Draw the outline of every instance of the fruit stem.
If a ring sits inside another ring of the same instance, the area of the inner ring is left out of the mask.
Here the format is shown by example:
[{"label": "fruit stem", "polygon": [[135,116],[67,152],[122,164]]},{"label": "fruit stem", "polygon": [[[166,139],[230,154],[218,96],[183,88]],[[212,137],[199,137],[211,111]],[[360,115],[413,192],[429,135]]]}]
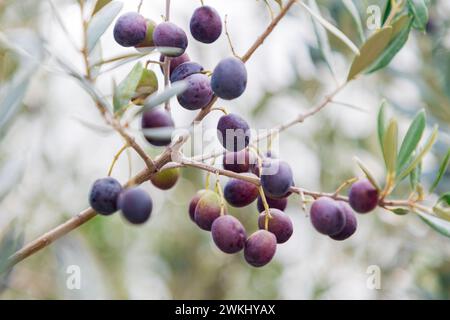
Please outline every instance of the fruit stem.
[{"label": "fruit stem", "polygon": [[[210,187],[210,180],[211,172],[208,171],[206,175],[205,184],[205,189],[209,189]],[[211,166],[214,166],[216,159],[216,157],[214,157],[211,162]]]},{"label": "fruit stem", "polygon": [[226,115],[228,115],[229,114],[226,108],[220,107],[214,107],[216,108],[212,108],[211,111],[221,111]]},{"label": "fruit stem", "polygon": [[111,176],[113,170],[115,165],[118,160],[120,156],[123,152],[124,151],[130,146],[126,143],[115,155],[112,161],[112,162],[109,167],[107,176]]},{"label": "fruit stem", "polygon": [[358,179],[357,177],[353,177],[343,182],[336,190],[334,194],[334,196],[336,196],[340,194],[340,193],[343,189],[357,181]]},{"label": "fruit stem", "polygon": [[232,53],[236,58],[241,59],[236,53],[233,45],[232,42],[228,29],[228,15],[225,15],[224,23],[225,29],[225,33],[228,40],[229,45],[232,52]]},{"label": "fruit stem", "polygon": [[215,191],[219,194],[221,203],[220,204],[221,208],[220,209],[220,214],[221,216],[225,214],[225,202],[223,193],[222,188],[220,184],[220,176],[219,172],[216,172],[216,176]]},{"label": "fruit stem", "polygon": [[138,13],[141,13],[142,6],[143,4],[143,0],[140,0],[139,5],[138,3],[138,8],[137,9]]}]

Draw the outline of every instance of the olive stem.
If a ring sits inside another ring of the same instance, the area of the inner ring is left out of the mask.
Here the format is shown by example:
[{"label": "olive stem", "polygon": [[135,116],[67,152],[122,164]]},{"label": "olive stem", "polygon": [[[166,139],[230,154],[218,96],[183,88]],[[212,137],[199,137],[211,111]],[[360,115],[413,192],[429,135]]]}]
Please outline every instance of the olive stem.
[{"label": "olive stem", "polygon": [[226,38],[227,36],[228,43],[233,55],[237,58],[240,59],[241,59],[237,54],[235,51],[228,28],[228,15],[225,15],[224,23]]},{"label": "olive stem", "polygon": [[127,150],[127,149],[129,146],[130,145],[126,144],[114,155],[112,162],[109,167],[107,176],[111,176],[113,170],[115,166],[115,165],[123,151]]},{"label": "olive stem", "polygon": [[343,182],[336,190],[334,194],[336,196],[340,194],[340,193],[343,189],[357,181],[358,179],[357,177],[353,177]]},{"label": "olive stem", "polygon": [[215,186],[215,190],[219,195],[221,203],[220,204],[221,208],[220,209],[220,214],[221,216],[225,214],[225,201],[223,191],[219,180],[220,176],[219,173],[216,172],[216,179]]}]

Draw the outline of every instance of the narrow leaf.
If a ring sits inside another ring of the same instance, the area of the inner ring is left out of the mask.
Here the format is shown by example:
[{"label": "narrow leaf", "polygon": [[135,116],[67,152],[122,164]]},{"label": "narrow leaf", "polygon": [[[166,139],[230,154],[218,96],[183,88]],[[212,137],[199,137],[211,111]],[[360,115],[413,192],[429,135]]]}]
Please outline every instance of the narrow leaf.
[{"label": "narrow leaf", "polygon": [[422,138],[424,130],[425,130],[426,122],[425,111],[421,110],[416,116],[409,128],[402,143],[399,153],[398,158],[397,172],[399,172],[409,161],[412,154],[417,147],[419,143]]},{"label": "narrow leaf", "polygon": [[411,171],[410,176],[410,185],[412,190],[417,190],[417,188],[419,184],[421,181],[422,166],[422,162],[420,162],[416,167],[415,169]]},{"label": "narrow leaf", "polygon": [[392,38],[388,46],[367,71],[367,73],[372,73],[388,66],[389,64],[404,46],[408,40],[412,25],[412,21],[409,17],[405,15],[394,23],[392,26],[393,30]]},{"label": "narrow leaf", "polygon": [[408,209],[402,208],[398,207],[400,208],[396,208],[390,209],[389,210],[397,215],[405,215],[409,213],[410,211]]},{"label": "narrow leaf", "polygon": [[361,54],[357,46],[341,31],[329,22],[316,13],[312,10],[302,1],[303,2],[297,2],[301,5],[316,19],[330,32],[333,34],[352,50],[356,55],[357,55]]},{"label": "narrow leaf", "polygon": [[357,8],[354,3],[353,0],[343,0],[343,3],[351,15],[354,22],[357,28],[359,37],[360,37],[361,42],[365,42],[365,37],[363,29],[363,27],[360,15]]},{"label": "narrow leaf", "polygon": [[363,164],[361,160],[356,157],[354,159],[358,165],[364,173],[365,174],[367,178],[371,183],[377,190],[381,190],[380,186],[379,185],[373,175],[367,167]]},{"label": "narrow leaf", "polygon": [[[332,62],[332,54],[327,33],[323,26],[318,23],[317,21],[312,18],[313,25],[319,48],[326,63],[330,71],[335,78],[336,76],[336,72],[334,68],[334,64]],[[312,9],[319,15],[320,15],[319,9],[315,0],[310,0],[309,3]]]},{"label": "narrow leaf", "polygon": [[425,31],[429,18],[429,12],[424,0],[407,0],[408,8],[409,11],[414,18],[413,25],[414,28],[417,29],[421,31]]},{"label": "narrow leaf", "polygon": [[386,0],[386,4],[382,19],[382,25],[384,25],[386,21],[389,16],[392,9],[391,2],[391,0]]},{"label": "narrow leaf", "polygon": [[361,54],[355,58],[350,69],[349,74],[347,80],[349,81],[353,79],[358,75],[369,67],[376,61],[388,45],[391,39],[392,31],[392,27],[389,26],[381,29],[374,34],[365,42],[360,50]]},{"label": "narrow leaf", "polygon": [[377,127],[378,139],[383,155],[383,159],[384,157],[384,153],[383,144],[386,127],[386,114],[385,116],[386,111],[386,107],[387,103],[386,100],[383,100],[379,109],[378,115],[377,118]]},{"label": "narrow leaf", "polygon": [[94,15],[99,11],[106,5],[112,1],[110,0],[97,0],[96,4],[93,11],[92,15]]},{"label": "narrow leaf", "polygon": [[450,149],[449,149],[446,155],[440,165],[440,167],[437,176],[434,181],[432,185],[429,190],[430,193],[434,192],[445,173],[446,172],[450,162]]},{"label": "narrow leaf", "polygon": [[89,53],[95,46],[100,38],[108,28],[119,13],[123,6],[123,2],[114,1],[107,4],[99,11],[94,15],[89,23],[87,31],[87,49]]},{"label": "narrow leaf", "polygon": [[383,147],[385,158],[385,162],[388,175],[394,178],[396,169],[398,146],[398,125],[396,120],[392,119],[389,124],[384,137],[383,143]]},{"label": "narrow leaf", "polygon": [[436,125],[433,131],[422,150],[419,153],[416,157],[398,176],[398,181],[402,180],[409,175],[414,168],[420,163],[423,158],[431,149],[437,138],[438,132],[438,128]]},{"label": "narrow leaf", "polygon": [[420,212],[416,212],[422,220],[423,221],[436,231],[443,235],[447,237],[450,237],[450,222],[445,221],[437,217],[433,216],[432,215]]},{"label": "narrow leaf", "polygon": [[133,68],[123,81],[118,85],[117,90],[115,96],[115,100],[118,100],[114,104],[114,113],[118,113],[126,106],[127,106],[130,101],[135,93],[142,76],[144,68],[142,63],[138,62]]},{"label": "narrow leaf", "polygon": [[144,106],[143,111],[151,109],[155,107],[164,103],[169,100],[173,97],[179,95],[184,92],[187,88],[187,83],[184,81],[178,81],[174,83],[173,82],[172,86],[166,89],[161,93],[152,95],[147,98],[144,103]]}]

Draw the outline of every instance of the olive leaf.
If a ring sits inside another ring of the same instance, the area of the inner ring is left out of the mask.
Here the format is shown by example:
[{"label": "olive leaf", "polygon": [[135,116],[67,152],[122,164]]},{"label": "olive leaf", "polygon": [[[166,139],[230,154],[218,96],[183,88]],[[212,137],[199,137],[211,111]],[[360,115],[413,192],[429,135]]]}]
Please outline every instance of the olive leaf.
[{"label": "olive leaf", "polygon": [[306,9],[312,17],[316,19],[319,23],[323,25],[325,29],[326,29],[333,34],[339,39],[349,48],[357,55],[361,54],[357,46],[341,31],[336,27],[326,20],[320,15],[315,12],[310,8],[302,1],[301,2],[297,2]]},{"label": "olive leaf", "polygon": [[437,176],[436,177],[434,181],[429,190],[430,193],[434,192],[445,173],[446,172],[450,162],[450,149],[449,149],[446,154],[443,160],[440,165]]},{"label": "olive leaf", "polygon": [[414,168],[421,162],[423,158],[431,149],[435,142],[437,138],[438,132],[438,128],[439,127],[435,126],[432,133],[425,144],[423,148],[411,162],[406,167],[403,171],[397,175],[398,177],[398,181],[402,180],[409,175]]},{"label": "olive leaf", "polygon": [[118,85],[115,91],[113,100],[114,112],[115,114],[120,113],[123,108],[127,106],[130,101],[135,93],[142,76],[144,68],[141,62],[137,62],[133,68],[123,81]]},{"label": "olive leaf", "polygon": [[113,1],[104,6],[94,15],[89,23],[87,30],[87,51],[90,52],[92,51],[100,38],[108,28],[119,13],[123,6],[123,2]]},{"label": "olive leaf", "polygon": [[379,111],[377,117],[377,131],[379,144],[382,151],[383,157],[384,159],[384,153],[383,144],[386,127],[386,117],[385,112],[386,114],[386,108],[387,104],[386,100],[383,100],[380,106]]},{"label": "olive leaf", "polygon": [[410,185],[412,190],[417,190],[417,188],[420,182],[421,182],[422,166],[422,162],[421,162],[411,171],[410,176]]},{"label": "olive leaf", "polygon": [[398,157],[397,172],[399,172],[409,161],[412,154],[417,147],[422,138],[425,129],[426,123],[425,111],[421,110],[416,116],[410,126],[401,145]]},{"label": "olive leaf", "polygon": [[396,119],[392,119],[389,124],[386,130],[383,141],[384,158],[386,166],[388,176],[395,177],[396,167],[397,162],[398,142],[398,125]]},{"label": "olive leaf", "polygon": [[393,23],[392,27],[393,31],[391,36],[391,40],[388,45],[382,53],[376,60],[372,65],[365,73],[372,73],[386,67],[393,59],[402,48],[403,48],[407,41],[411,30],[412,23],[412,19],[408,16],[404,15]]},{"label": "olive leaf", "polygon": [[388,210],[390,211],[397,215],[405,215],[409,213],[410,211],[407,209],[399,207],[400,208],[392,208]]},{"label": "olive leaf", "polygon": [[388,18],[390,14],[392,9],[391,0],[386,0],[386,4],[382,19],[382,25],[384,25]]},{"label": "olive leaf", "polygon": [[97,0],[92,15],[94,15],[99,11],[106,5],[112,1],[113,0]]},{"label": "olive leaf", "polygon": [[436,203],[433,207],[433,213],[437,215],[439,217],[448,221],[450,221],[450,206],[449,208],[450,202],[450,193],[446,193],[442,195],[441,195],[437,202]]},{"label": "olive leaf", "polygon": [[450,237],[450,222],[448,222],[432,215],[420,212],[416,212],[422,220],[424,222],[436,231],[443,235],[447,237]]},{"label": "olive leaf", "polygon": [[363,171],[367,178],[370,182],[377,190],[381,190],[380,186],[379,185],[373,175],[370,171],[362,162],[359,158],[355,157],[354,158],[355,161],[361,169]]},{"label": "olive leaf", "polygon": [[[314,19],[312,17],[313,26],[317,41],[319,50],[322,54],[323,58],[326,63],[328,68],[334,77],[336,76],[336,72],[334,68],[334,64],[332,62],[332,54],[328,37],[327,33],[324,27]],[[313,11],[320,15],[320,11],[315,0],[310,0],[309,3]]]},{"label": "olive leaf", "polygon": [[142,108],[142,111],[150,110],[151,109],[159,105],[160,105],[169,100],[173,97],[179,95],[184,92],[187,88],[188,85],[186,81],[177,81],[170,86],[172,87],[167,88],[161,93],[152,95],[147,98],[144,103],[144,108]]},{"label": "olive leaf", "polygon": [[357,8],[354,3],[353,0],[343,0],[343,3],[346,8],[349,12],[355,24],[361,41],[364,42],[365,40],[365,33],[364,35],[363,27],[360,15]]},{"label": "olive leaf", "polygon": [[413,22],[413,27],[421,31],[425,31],[429,18],[429,14],[428,9],[424,0],[407,0],[408,9],[411,15],[414,17]]},{"label": "olive leaf", "polygon": [[363,45],[360,50],[360,55],[356,56],[352,63],[347,79],[347,81],[352,81],[355,77],[368,68],[375,62],[385,49],[388,45],[391,39],[392,33],[392,27],[388,26],[383,28],[379,30],[370,37]]}]

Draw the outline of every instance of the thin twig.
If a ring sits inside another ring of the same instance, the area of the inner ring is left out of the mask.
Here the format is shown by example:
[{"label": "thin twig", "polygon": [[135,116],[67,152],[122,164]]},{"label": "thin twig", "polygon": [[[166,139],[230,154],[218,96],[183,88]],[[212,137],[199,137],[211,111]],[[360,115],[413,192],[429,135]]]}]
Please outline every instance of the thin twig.
[{"label": "thin twig", "polygon": [[228,15],[225,15],[224,24],[226,36],[231,50],[233,55],[237,58],[241,59],[240,58],[236,53],[233,45],[232,42],[228,28]]}]

